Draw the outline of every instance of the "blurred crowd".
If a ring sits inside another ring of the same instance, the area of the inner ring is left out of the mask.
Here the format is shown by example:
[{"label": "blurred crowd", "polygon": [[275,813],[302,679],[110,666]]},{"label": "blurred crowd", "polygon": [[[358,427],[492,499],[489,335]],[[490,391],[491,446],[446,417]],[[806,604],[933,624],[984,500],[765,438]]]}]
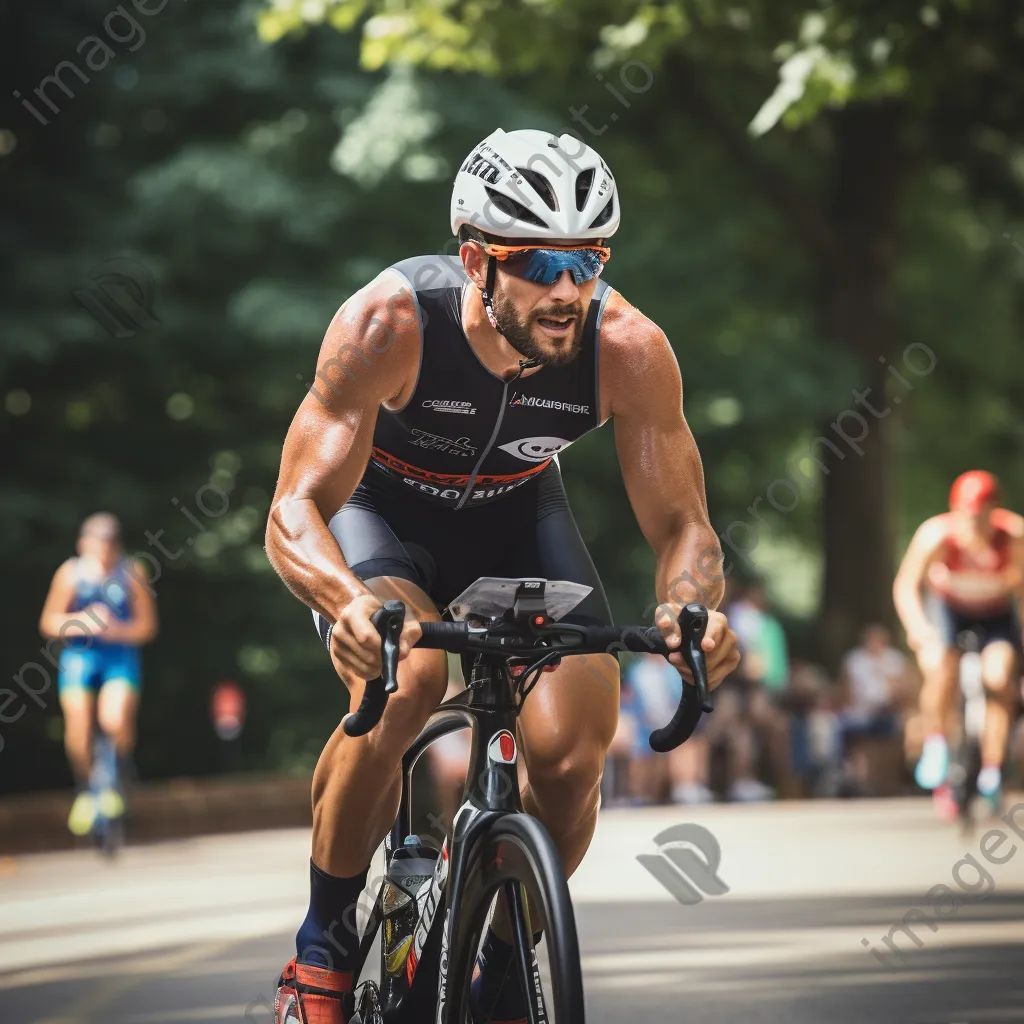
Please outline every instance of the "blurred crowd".
[{"label": "blurred crowd", "polygon": [[[651,732],[669,721],[679,701],[682,683],[678,672],[660,656],[621,654],[621,701],[618,728],[606,761],[602,790],[603,806],[729,801],[742,802],[823,797],[891,796],[916,792],[912,772],[924,740],[918,702],[921,680],[913,660],[897,647],[889,630],[879,623],[864,624],[859,644],[845,654],[836,678],[819,664],[791,657],[785,628],[771,609],[761,584],[730,584],[722,607],[737,635],[742,654],[738,669],[714,691],[715,712],[704,717],[691,739],[667,756],[655,754],[648,743]],[[430,747],[429,758],[444,813],[453,813],[459,802],[470,750],[468,730],[447,736]],[[1024,757],[1024,718],[1011,744],[1010,763],[1018,769]],[[461,675],[453,658],[449,697],[462,688]]]},{"label": "blurred crowd", "polygon": [[714,693],[715,712],[703,718],[696,734],[682,747],[665,758],[650,751],[650,731],[667,722],[680,698],[681,679],[661,657],[642,655],[622,662],[622,700],[619,727],[607,762],[603,788],[605,805],[659,803],[697,804],[720,800],[754,802],[777,798],[885,796],[914,791],[911,768],[920,754],[923,738],[918,706],[920,679],[912,660],[896,647],[888,628],[872,622],[863,626],[859,644],[844,655],[837,679],[819,665],[790,657],[785,629],[770,608],[763,588],[759,584],[731,585],[723,607],[738,638],[742,654],[740,666]]}]

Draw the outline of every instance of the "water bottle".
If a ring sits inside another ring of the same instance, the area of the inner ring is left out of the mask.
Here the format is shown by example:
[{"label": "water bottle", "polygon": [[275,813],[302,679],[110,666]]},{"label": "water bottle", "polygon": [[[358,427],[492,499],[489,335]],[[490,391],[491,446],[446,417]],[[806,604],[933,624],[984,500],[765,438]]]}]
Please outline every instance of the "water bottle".
[{"label": "water bottle", "polygon": [[410,835],[405,840],[403,846],[395,850],[388,866],[387,879],[383,891],[383,931],[381,985],[382,1006],[386,1009],[408,989],[411,973],[408,962],[412,948],[420,901],[430,887],[437,860],[437,853],[423,843],[418,835]]}]

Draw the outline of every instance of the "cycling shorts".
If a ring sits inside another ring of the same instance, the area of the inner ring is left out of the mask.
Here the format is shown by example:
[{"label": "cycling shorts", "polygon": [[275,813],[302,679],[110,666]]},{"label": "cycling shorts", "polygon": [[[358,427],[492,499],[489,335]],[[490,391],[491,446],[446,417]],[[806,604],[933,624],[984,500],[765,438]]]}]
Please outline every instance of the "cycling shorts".
[{"label": "cycling shorts", "polygon": [[936,599],[933,603],[935,622],[947,646],[955,647],[957,643],[957,635],[967,630],[975,631],[981,636],[983,646],[998,641],[1007,641],[1019,652],[1021,651],[1021,628],[1017,613],[1013,605],[993,614],[984,615],[955,609],[940,599]]},{"label": "cycling shorts", "polygon": [[58,673],[58,690],[60,694],[76,688],[83,688],[91,692],[98,692],[106,683],[118,680],[126,682],[133,690],[138,691],[141,685],[141,661],[139,649],[133,646],[117,645],[102,645],[95,643],[90,647],[67,647],[61,654]]},{"label": "cycling shorts", "polygon": [[[530,577],[577,582],[593,589],[563,620],[586,625],[611,624],[612,620],[603,586],[571,513],[557,465],[553,462],[533,480],[495,502],[455,510],[419,499],[406,488],[369,468],[350,499],[328,524],[351,571],[362,580],[385,576],[407,580],[423,590],[441,611],[479,577]],[[314,611],[314,619],[321,638],[326,645],[331,624]]]}]

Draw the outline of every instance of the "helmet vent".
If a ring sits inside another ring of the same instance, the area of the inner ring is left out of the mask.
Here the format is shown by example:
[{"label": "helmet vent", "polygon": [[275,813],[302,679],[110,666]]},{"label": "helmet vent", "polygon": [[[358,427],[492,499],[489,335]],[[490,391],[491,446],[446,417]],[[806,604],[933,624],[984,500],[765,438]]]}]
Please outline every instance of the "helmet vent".
[{"label": "helmet vent", "polygon": [[609,201],[602,210],[588,226],[588,230],[599,227],[609,222],[612,216],[614,203],[614,196],[608,199]]},{"label": "helmet vent", "polygon": [[532,169],[521,167],[515,168],[540,196],[551,211],[557,211],[557,201],[553,187],[547,178]]},{"label": "helmet vent", "polygon": [[591,168],[581,172],[577,178],[575,190],[576,202],[576,207],[578,211],[582,211],[585,205],[593,184],[595,173],[595,169]]},{"label": "helmet vent", "polygon": [[494,204],[502,213],[514,219],[536,226],[547,229],[548,225],[528,209],[524,205],[492,188],[485,186],[486,192]]}]

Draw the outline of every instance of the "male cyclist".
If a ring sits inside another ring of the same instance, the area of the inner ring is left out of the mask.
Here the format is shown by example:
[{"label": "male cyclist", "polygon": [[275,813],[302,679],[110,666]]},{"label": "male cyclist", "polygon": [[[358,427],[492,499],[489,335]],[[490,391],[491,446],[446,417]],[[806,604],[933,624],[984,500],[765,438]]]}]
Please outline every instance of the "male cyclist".
[{"label": "male cyclist", "polygon": [[[965,630],[977,630],[984,645],[981,655],[987,707],[978,788],[981,794],[995,800],[1001,784],[1001,770],[1010,728],[1016,713],[1021,640],[1019,619],[1014,604],[1024,585],[1024,518],[999,507],[999,486],[993,475],[975,469],[958,476],[950,491],[950,511],[926,520],[915,533],[894,582],[894,602],[924,677],[919,704],[926,738],[914,778],[922,788],[934,790],[940,810],[949,816],[951,799],[946,781],[949,759],[946,732],[951,700],[958,680],[960,653],[956,646],[957,635]],[[923,591],[929,592],[931,608],[926,607]]]},{"label": "male cyclist", "polygon": [[[573,580],[594,589],[567,619],[585,623],[611,622],[606,596],[565,499],[556,453],[612,417],[625,485],[641,529],[656,552],[657,621],[672,646],[680,642],[674,616],[685,600],[718,603],[721,574],[701,593],[681,580],[714,577],[722,555],[707,514],[700,458],[683,414],[680,371],[665,334],[598,277],[609,253],[606,241],[619,225],[619,205],[613,176],[596,152],[569,135],[497,130],[474,149],[456,175],[450,223],[461,244],[457,256],[412,257],[386,270],[340,307],[320,351],[317,379],[289,429],[267,531],[268,557],[293,593],[312,609],[322,639],[356,707],[367,679],[380,675],[380,639],[369,618],[385,599],[399,596],[411,610],[402,635],[398,686],[377,729],[359,739],[335,730],[315,768],[310,907],[296,937],[297,954],[279,980],[275,1019],[341,1023],[340,996],[351,987],[355,940],[338,926],[364,887],[369,861],[397,814],[401,757],[446,691],[448,666],[443,652],[412,649],[420,629],[477,577],[485,575]],[[545,673],[519,719],[529,780],[523,806],[545,823],[570,874],[581,861],[595,829],[604,756],[616,731],[619,671],[612,655],[565,658],[555,672]],[[526,1014],[504,917],[486,934],[471,993],[476,1021],[522,1021]],[[704,643],[711,682],[716,684],[738,664],[735,640],[722,614],[713,611]]]},{"label": "male cyclist", "polygon": [[94,705],[100,728],[113,743],[116,756],[123,763],[131,757],[135,742],[135,723],[141,679],[139,647],[155,638],[158,628],[155,601],[141,566],[129,566],[121,545],[119,520],[111,514],[101,512],[89,516],[82,524],[77,545],[78,557],[64,561],[53,577],[40,618],[40,633],[46,638],[65,642],[60,658],[58,688],[65,721],[65,747],[78,791],[67,823],[74,835],[88,835],[99,812],[106,818],[118,818],[124,811],[123,795],[110,786],[93,795],[89,787],[92,766]]}]

